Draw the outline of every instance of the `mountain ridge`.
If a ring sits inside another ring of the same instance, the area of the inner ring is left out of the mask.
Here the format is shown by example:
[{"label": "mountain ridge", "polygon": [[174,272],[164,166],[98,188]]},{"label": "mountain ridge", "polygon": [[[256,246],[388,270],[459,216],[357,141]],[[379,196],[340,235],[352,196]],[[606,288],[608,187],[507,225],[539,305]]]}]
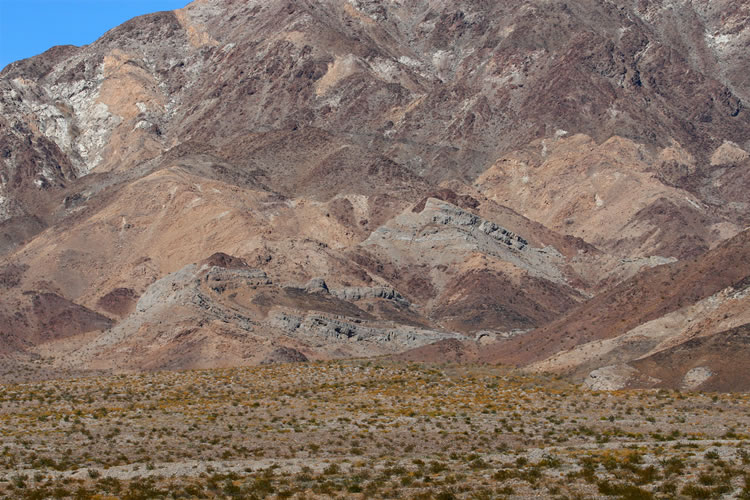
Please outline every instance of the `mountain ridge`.
[{"label": "mountain ridge", "polygon": [[[727,318],[716,320],[706,310],[708,298],[732,286],[726,270],[705,264],[730,247],[736,262],[745,262],[750,180],[750,81],[737,67],[746,62],[750,15],[742,2],[685,2],[676,10],[667,2],[464,2],[302,1],[241,2],[201,0],[177,11],[152,14],[129,20],[86,47],[61,46],[0,71],[0,310],[3,353],[11,363],[38,360],[62,370],[168,368],[257,363],[267,359],[317,359],[416,352],[434,356],[428,344],[437,340],[485,361],[538,362],[581,346],[562,342],[576,315],[631,286],[651,315],[635,315],[615,331],[607,325],[585,343],[619,337],[644,324],[688,309],[729,332],[744,315],[725,293]],[[649,273],[706,268],[715,287],[674,305],[650,294]],[[269,278],[270,284],[250,284],[236,268],[224,276],[237,299],[194,284],[212,274],[204,261],[220,252]],[[71,326],[47,322],[48,336],[40,338],[32,296],[60,305]],[[511,348],[542,337],[555,339],[528,355],[515,355]],[[137,306],[145,295],[174,306],[147,314]],[[573,375],[581,379],[603,367],[588,359]],[[314,281],[342,294],[299,292]],[[168,278],[184,293],[179,299],[156,283]],[[625,302],[600,317],[628,313]],[[117,360],[119,338],[132,354]],[[243,356],[229,356],[240,345]]]}]

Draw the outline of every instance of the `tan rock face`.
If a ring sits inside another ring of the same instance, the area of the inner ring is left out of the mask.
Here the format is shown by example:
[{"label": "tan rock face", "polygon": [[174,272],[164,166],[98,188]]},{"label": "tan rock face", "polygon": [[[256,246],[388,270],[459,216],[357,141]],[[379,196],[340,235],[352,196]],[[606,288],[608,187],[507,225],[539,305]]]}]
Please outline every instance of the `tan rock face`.
[{"label": "tan rock face", "polygon": [[[714,254],[738,259],[733,270],[745,270],[741,253],[742,230],[750,224],[749,114],[742,103],[750,99],[746,71],[747,7],[734,1],[688,3],[676,10],[660,0],[615,9],[605,2],[406,2],[323,0],[314,3],[201,0],[182,9],[132,19],[87,47],[60,47],[3,69],[0,79],[0,349],[21,359],[66,352],[72,368],[146,368],[256,364],[265,360],[365,356],[419,348],[411,357],[501,360],[544,363],[583,376],[600,367],[582,348],[614,356],[654,355],[696,339],[692,318],[712,334],[741,326],[744,319],[728,298],[713,310],[709,302],[746,275],[720,268]],[[206,284],[204,267],[264,272],[271,285],[232,278],[217,291]],[[38,320],[31,297],[45,297],[60,310]],[[687,294],[661,283],[676,268]],[[299,291],[315,277],[327,283],[308,294]],[[643,333],[660,320],[670,334]],[[691,269],[714,273],[701,285]],[[652,376],[673,385],[683,383],[663,374]],[[139,309],[149,299],[163,305]],[[596,316],[575,319],[576,310]]]},{"label": "tan rock face", "polygon": [[712,166],[727,165],[732,166],[741,164],[750,158],[750,154],[746,151],[742,149],[736,144],[729,142],[724,142],[712,155],[710,160]]},{"label": "tan rock face", "polygon": [[[722,223],[696,195],[684,189],[664,184],[658,175],[665,164],[672,162],[684,166],[689,177],[692,160],[684,151],[667,148],[656,157],[640,144],[616,136],[599,145],[587,136],[580,135],[539,141],[531,148],[514,153],[500,160],[475,181],[482,193],[499,203],[514,206],[521,212],[555,230],[583,238],[598,247],[626,257],[657,255],[681,257],[709,248],[722,238],[716,238],[716,227]],[[743,228],[736,223],[731,231],[735,234]]]}]

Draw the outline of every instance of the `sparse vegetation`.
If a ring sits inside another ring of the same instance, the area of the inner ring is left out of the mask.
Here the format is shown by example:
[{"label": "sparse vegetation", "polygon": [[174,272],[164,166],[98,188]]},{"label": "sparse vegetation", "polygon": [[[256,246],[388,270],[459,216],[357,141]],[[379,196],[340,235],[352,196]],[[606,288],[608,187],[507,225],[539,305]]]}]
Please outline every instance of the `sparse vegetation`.
[{"label": "sparse vegetation", "polygon": [[729,493],[747,499],[750,443],[747,395],[710,395],[655,391],[589,392],[554,377],[531,376],[496,367],[408,365],[387,362],[347,361],[201,371],[165,372],[8,385],[0,391],[0,493],[7,498],[391,498],[502,498],[518,495],[539,495],[557,498],[585,498],[595,496],[630,499],[671,498],[718,498]]}]

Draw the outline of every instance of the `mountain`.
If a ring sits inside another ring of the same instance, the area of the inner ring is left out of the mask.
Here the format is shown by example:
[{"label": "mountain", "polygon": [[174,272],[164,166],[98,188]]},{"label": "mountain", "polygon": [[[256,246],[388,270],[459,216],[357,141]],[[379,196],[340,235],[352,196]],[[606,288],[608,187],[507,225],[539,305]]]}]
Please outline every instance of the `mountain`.
[{"label": "mountain", "polygon": [[[743,343],[695,342],[695,337],[721,334],[735,340],[747,308],[731,305],[745,276],[750,178],[750,82],[747,75],[750,12],[743,2],[682,2],[678,8],[668,1],[397,2],[328,0],[244,2],[197,0],[183,9],[134,18],[85,47],[62,46],[8,66],[0,72],[0,350],[5,365],[61,370],[132,370],[240,365],[293,360],[389,355],[441,360],[443,355],[530,365],[529,369],[562,371],[582,380],[601,369],[639,372],[628,383],[676,385],[678,368],[656,372],[641,356],[669,356],[676,368],[685,351],[729,348],[739,357],[749,354]],[[635,352],[613,345],[601,359],[574,354],[592,342],[628,341],[645,324],[676,321],[677,316],[706,323],[706,330],[669,328],[671,344],[644,343]],[[721,319],[706,303],[722,292]],[[720,375],[728,386],[746,389],[744,379]],[[572,365],[553,356],[576,357]]]}]

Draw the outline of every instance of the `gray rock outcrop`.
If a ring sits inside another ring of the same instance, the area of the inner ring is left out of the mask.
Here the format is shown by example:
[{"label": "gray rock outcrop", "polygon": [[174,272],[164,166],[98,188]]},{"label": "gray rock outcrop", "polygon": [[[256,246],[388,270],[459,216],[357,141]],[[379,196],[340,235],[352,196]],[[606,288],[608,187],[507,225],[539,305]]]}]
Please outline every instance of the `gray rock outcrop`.
[{"label": "gray rock outcrop", "polygon": [[324,279],[320,277],[313,278],[305,285],[304,290],[308,293],[329,293],[328,287]]},{"label": "gray rock outcrop", "polygon": [[404,306],[409,306],[410,302],[403,297],[398,291],[390,287],[346,287],[348,288],[339,289],[331,291],[331,294],[342,300],[351,301],[356,301],[364,299],[383,299],[393,301]]}]

